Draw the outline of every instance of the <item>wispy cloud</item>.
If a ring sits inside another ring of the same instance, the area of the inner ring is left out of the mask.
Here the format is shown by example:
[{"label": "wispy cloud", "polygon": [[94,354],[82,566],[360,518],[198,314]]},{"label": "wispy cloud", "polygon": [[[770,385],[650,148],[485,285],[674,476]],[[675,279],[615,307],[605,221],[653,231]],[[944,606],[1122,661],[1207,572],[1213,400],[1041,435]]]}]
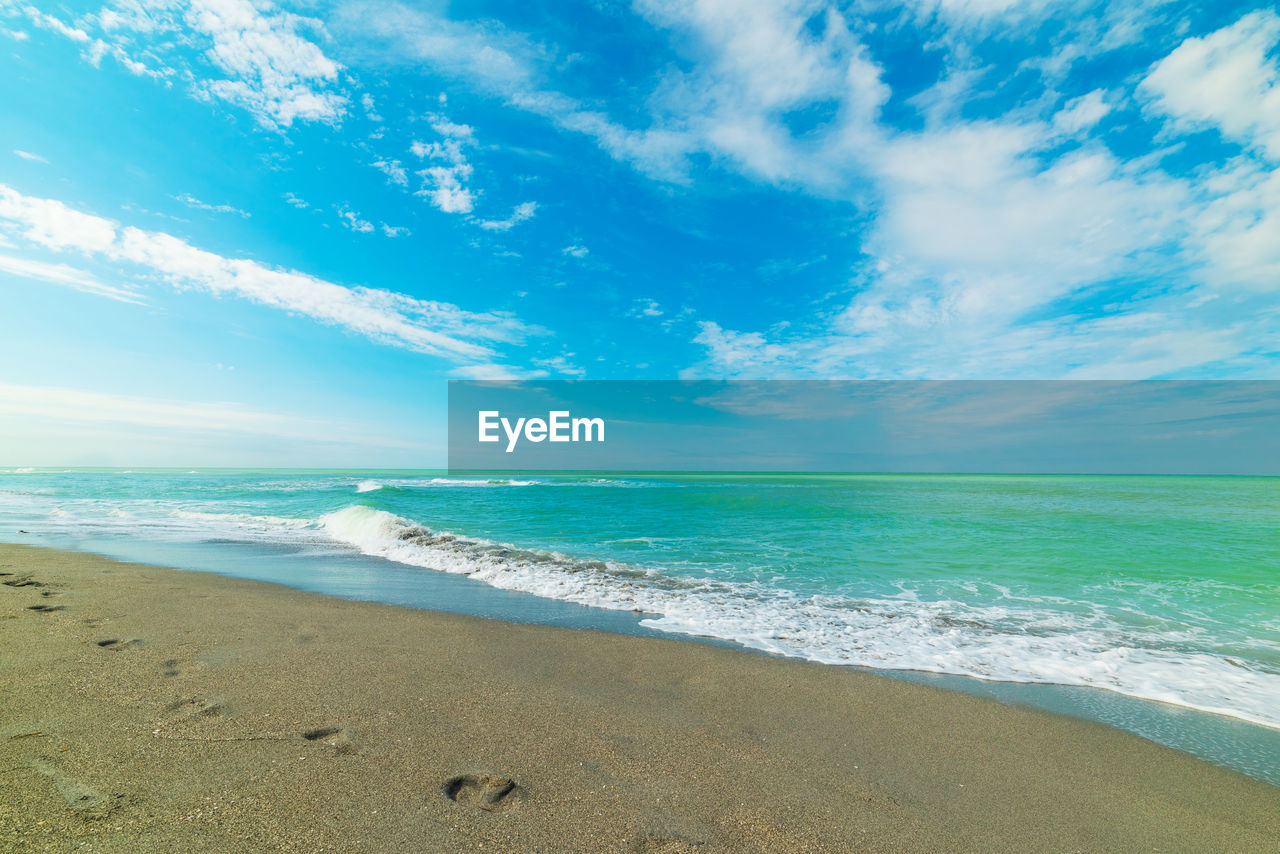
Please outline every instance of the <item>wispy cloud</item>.
[{"label": "wispy cloud", "polygon": [[392,183],[402,186],[408,186],[408,177],[405,169],[400,161],[392,159],[377,159],[370,164],[384,173]]},{"label": "wispy cloud", "polygon": [[631,129],[611,119],[606,113],[544,83],[542,67],[551,60],[546,48],[527,37],[489,22],[454,21],[430,9],[416,8],[400,3],[371,3],[366,0],[341,3],[328,23],[347,39],[349,48],[374,63],[427,64],[433,71],[454,77],[478,91],[503,98],[512,107],[542,117],[567,130],[589,136],[613,156],[663,180],[683,180],[690,145],[683,132],[662,127]]},{"label": "wispy cloud", "polygon": [[652,299],[642,298],[636,300],[629,314],[634,317],[639,317],[654,318],[662,316],[664,312],[659,302]]},{"label": "wispy cloud", "polygon": [[[192,0],[188,3],[120,2],[84,17],[74,25],[28,6],[22,10],[33,23],[86,46],[85,58],[96,66],[106,54],[116,57],[131,73],[161,78],[186,78],[193,96],[208,100],[220,100],[245,109],[267,128],[287,128],[297,121],[337,122],[346,112],[347,97],[336,89],[342,66],[327,56],[305,33],[323,33],[320,21],[283,11],[266,0],[255,4],[249,0]],[[145,66],[130,51],[144,52],[167,63],[157,68]],[[186,48],[199,48],[202,62],[194,62]],[[145,51],[135,41],[146,38]]]},{"label": "wispy cloud", "polygon": [[233,214],[245,218],[251,217],[251,213],[227,204],[212,204],[204,202],[195,197],[190,194],[182,194],[174,197],[178,201],[189,207],[205,210],[218,213]]},{"label": "wispy cloud", "polygon": [[317,435],[326,425],[320,421],[307,422],[303,419],[254,410],[234,404],[179,401],[109,394],[83,389],[20,385],[0,382],[0,399],[7,412],[62,421],[112,422],[170,429],[176,428],[200,431],[230,431],[271,434],[297,437],[303,434]]},{"label": "wispy cloud", "polygon": [[0,272],[11,275],[67,287],[87,293],[123,302],[141,305],[146,301],[135,291],[108,285],[100,281],[90,273],[64,264],[49,263],[22,257],[0,254]]},{"label": "wispy cloud", "polygon": [[61,35],[75,42],[86,44],[92,40],[89,34],[82,29],[68,24],[55,16],[42,11],[32,6],[19,7],[35,25],[41,28]]},{"label": "wispy cloud", "polygon": [[[92,430],[90,447],[99,455],[112,441],[122,446],[117,453],[126,458],[137,459],[139,438],[156,436],[155,431],[179,431],[186,437],[226,435],[236,451],[226,457],[231,460],[243,459],[245,437],[271,437],[311,443],[327,448],[346,443],[359,448],[401,448],[420,449],[420,444],[379,435],[377,426],[345,419],[266,411],[234,402],[183,400],[107,393],[92,389],[0,383],[0,412],[12,420],[20,419],[22,429],[37,423],[43,431],[51,426]],[[123,441],[117,436],[106,438],[97,431],[126,428]],[[187,447],[180,458],[189,463]]]},{"label": "wispy cloud", "polygon": [[338,211],[339,217],[345,227],[353,231],[360,233],[370,233],[374,232],[375,228],[374,224],[361,218],[359,214],[348,207],[343,206]]},{"label": "wispy cloud", "polygon": [[27,196],[0,184],[0,227],[36,244],[59,251],[70,251],[135,265],[173,286],[239,297],[354,332],[375,341],[463,363],[489,361],[496,355],[495,344],[519,341],[536,331],[506,312],[477,313],[466,311],[452,304],[416,298],[388,290],[342,286],[300,272],[270,267],[251,260],[230,258],[196,248],[180,238],[162,232],[146,231],[72,209],[58,201]]},{"label": "wispy cloud", "polygon": [[29,161],[47,164],[50,162],[47,159],[37,154],[14,148],[13,153],[20,158]]},{"label": "wispy cloud", "polygon": [[506,231],[521,223],[533,218],[536,213],[538,206],[536,202],[529,201],[517,204],[509,217],[503,220],[483,220],[479,222],[481,228],[493,231]]}]

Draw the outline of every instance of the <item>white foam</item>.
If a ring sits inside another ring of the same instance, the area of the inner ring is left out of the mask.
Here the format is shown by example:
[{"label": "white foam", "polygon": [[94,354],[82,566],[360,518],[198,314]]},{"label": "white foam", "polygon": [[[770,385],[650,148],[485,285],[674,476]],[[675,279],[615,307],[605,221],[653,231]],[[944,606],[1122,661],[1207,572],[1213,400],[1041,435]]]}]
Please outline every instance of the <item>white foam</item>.
[{"label": "white foam", "polygon": [[[314,519],[247,513],[207,512],[209,505],[147,500],[70,499],[0,492],[0,504],[23,508],[22,519],[43,517],[45,525],[81,535],[102,532],[185,540],[222,536],[250,541],[282,541],[345,546],[408,565],[469,576],[496,587],[601,608],[644,611],[643,625],[663,631],[728,640],[768,652],[834,664],[957,674],[991,680],[1089,686],[1235,717],[1271,727],[1280,727],[1280,671],[1240,659],[1239,653],[1216,652],[1189,628],[1122,624],[1104,608],[1048,597],[1020,596],[1006,588],[979,607],[938,593],[934,588],[902,585],[891,595],[857,597],[800,593],[775,583],[696,578],[635,564],[587,560],[434,531],[382,510],[354,505]],[[1280,658],[1280,645],[1257,636],[1250,647],[1252,660],[1274,661]]]},{"label": "white foam", "polygon": [[1192,639],[1167,632],[1141,634],[1108,620],[1099,608],[1076,615],[1034,600],[1018,600],[996,607],[977,607],[958,601],[922,601],[910,590],[895,598],[856,598],[802,594],[758,583],[679,578],[653,569],[608,562],[578,560],[556,553],[527,551],[487,541],[434,532],[385,511],[351,506],[320,519],[327,534],[368,554],[424,568],[467,575],[497,587],[601,608],[644,611],[643,625],[665,631],[732,641],[763,651],[826,663],[955,674],[991,680],[1088,686],[1230,716],[1280,728],[1280,674],[1253,669],[1225,655],[1165,647]]},{"label": "white foam", "polygon": [[383,484],[374,480],[363,480],[358,483],[356,487],[356,493],[364,493],[383,489]]}]

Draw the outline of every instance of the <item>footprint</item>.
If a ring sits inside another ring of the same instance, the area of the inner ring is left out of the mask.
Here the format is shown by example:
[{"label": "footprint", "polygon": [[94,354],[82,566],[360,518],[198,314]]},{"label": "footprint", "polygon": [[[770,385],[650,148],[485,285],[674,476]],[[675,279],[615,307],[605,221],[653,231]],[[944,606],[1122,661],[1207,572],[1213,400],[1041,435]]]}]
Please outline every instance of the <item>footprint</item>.
[{"label": "footprint", "polygon": [[172,720],[187,720],[197,718],[204,718],[219,717],[227,713],[226,705],[221,701],[216,699],[200,698],[193,697],[177,700],[166,706],[164,710]]},{"label": "footprint", "polygon": [[56,611],[65,610],[67,606],[61,605],[41,605],[28,606],[28,610],[44,613],[48,613]]},{"label": "footprint", "polygon": [[479,775],[462,775],[451,778],[443,785],[443,794],[449,799],[457,803],[490,812],[503,813],[514,810],[525,797],[524,789],[516,784],[511,778],[501,775],[481,774]]},{"label": "footprint", "polygon": [[322,727],[308,730],[302,733],[303,738],[309,741],[320,741],[333,748],[338,755],[352,755],[358,752],[351,730],[339,727]]},{"label": "footprint", "polygon": [[36,581],[30,574],[13,578],[2,582],[4,585],[17,588],[32,586],[37,587],[41,587],[45,586],[42,582]]},{"label": "footprint", "polygon": [[49,778],[70,809],[77,813],[93,813],[104,814],[111,810],[111,799],[99,793],[90,787],[68,776],[51,763],[42,760],[38,760],[32,764],[37,772]]},{"label": "footprint", "polygon": [[134,638],[123,640],[113,638],[96,641],[98,647],[109,649],[116,651],[127,649],[138,645],[141,643],[140,639]]},{"label": "footprint", "polygon": [[169,659],[164,662],[164,669],[162,672],[163,676],[168,677],[175,677],[179,675],[179,671],[178,667],[179,661],[176,659]]}]

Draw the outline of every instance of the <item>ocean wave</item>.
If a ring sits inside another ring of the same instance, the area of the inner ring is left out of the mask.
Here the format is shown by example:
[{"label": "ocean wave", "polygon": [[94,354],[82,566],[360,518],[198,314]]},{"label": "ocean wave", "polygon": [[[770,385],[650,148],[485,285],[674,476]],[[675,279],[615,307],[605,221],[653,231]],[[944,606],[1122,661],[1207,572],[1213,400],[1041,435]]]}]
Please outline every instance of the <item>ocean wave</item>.
[{"label": "ocean wave", "polygon": [[1145,636],[1107,620],[1098,609],[1079,614],[1048,609],[1034,599],[983,607],[947,599],[928,601],[906,595],[899,598],[862,598],[803,594],[758,583],[679,577],[651,568],[544,552],[436,531],[382,510],[355,505],[320,518],[326,534],[367,554],[423,568],[469,576],[496,587],[602,608],[643,612],[642,625],[667,632],[727,640],[766,652],[831,664],[955,674],[990,680],[1088,686],[1225,715],[1280,729],[1280,676],[1215,653],[1162,648],[1179,638],[1164,631]]},{"label": "ocean wave", "polygon": [[[1209,644],[1198,627],[1167,620],[1127,619],[1124,613],[1086,602],[1031,594],[984,581],[982,589],[958,580],[900,583],[871,596],[795,590],[779,572],[753,581],[694,569],[605,560],[527,548],[435,529],[375,507],[350,505],[327,514],[295,517],[253,511],[253,502],[232,508],[220,503],[150,499],[69,499],[0,493],[0,501],[24,521],[40,518],[46,526],[81,537],[103,533],[163,540],[302,543],[318,552],[349,549],[420,568],[469,576],[494,587],[600,608],[640,612],[642,625],[665,632],[722,639],[766,652],[833,664],[954,674],[998,681],[1087,686],[1216,713],[1280,729],[1280,650],[1257,637],[1267,626],[1260,623],[1248,649]],[[626,542],[643,547],[664,539],[656,536],[627,538]],[[328,485],[351,499],[352,480]],[[361,481],[386,487],[399,483],[388,479]]]}]

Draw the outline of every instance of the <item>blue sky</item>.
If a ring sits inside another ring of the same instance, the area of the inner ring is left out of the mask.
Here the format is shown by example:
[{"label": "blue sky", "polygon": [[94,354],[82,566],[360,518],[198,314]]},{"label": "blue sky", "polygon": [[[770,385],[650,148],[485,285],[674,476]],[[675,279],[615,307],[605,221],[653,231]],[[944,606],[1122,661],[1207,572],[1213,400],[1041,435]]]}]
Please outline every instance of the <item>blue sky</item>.
[{"label": "blue sky", "polygon": [[1280,352],[1280,16],[1268,4],[1067,3],[991,0],[836,5],[823,2],[435,3],[123,0],[31,5],[0,0],[0,423],[0,464],[442,465],[447,378],[1277,378]]}]

